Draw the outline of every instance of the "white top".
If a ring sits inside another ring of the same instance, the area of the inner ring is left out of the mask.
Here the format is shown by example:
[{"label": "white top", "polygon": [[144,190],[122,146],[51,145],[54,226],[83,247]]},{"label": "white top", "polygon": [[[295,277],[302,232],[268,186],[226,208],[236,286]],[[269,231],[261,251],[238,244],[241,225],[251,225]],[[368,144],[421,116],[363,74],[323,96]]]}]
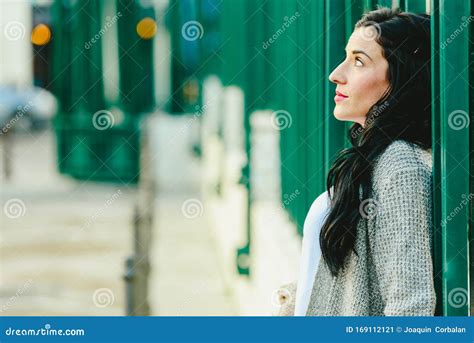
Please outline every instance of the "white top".
[{"label": "white top", "polygon": [[302,252],[300,263],[300,268],[295,303],[295,316],[305,316],[309,303],[315,277],[321,256],[319,237],[322,226],[329,212],[330,206],[330,200],[327,191],[317,197],[313,203],[305,219],[303,231]]}]

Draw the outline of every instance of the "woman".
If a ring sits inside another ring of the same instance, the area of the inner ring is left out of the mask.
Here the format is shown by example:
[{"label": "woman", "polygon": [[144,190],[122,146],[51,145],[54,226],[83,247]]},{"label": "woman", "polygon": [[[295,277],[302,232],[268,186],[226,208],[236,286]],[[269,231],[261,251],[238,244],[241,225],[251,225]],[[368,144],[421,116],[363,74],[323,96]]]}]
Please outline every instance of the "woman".
[{"label": "woman", "polygon": [[334,316],[401,316],[434,315],[436,300],[434,287],[431,248],[432,224],[431,220],[432,190],[431,168],[430,27],[429,16],[384,8],[365,14],[357,24],[346,46],[346,58],[328,77],[336,86],[334,115],[338,120],[354,122],[350,130],[351,148],[343,150],[336,158],[327,177],[327,192],[318,197],[311,207],[305,222],[301,267],[298,285],[290,285],[290,298],[279,313],[283,315]]}]

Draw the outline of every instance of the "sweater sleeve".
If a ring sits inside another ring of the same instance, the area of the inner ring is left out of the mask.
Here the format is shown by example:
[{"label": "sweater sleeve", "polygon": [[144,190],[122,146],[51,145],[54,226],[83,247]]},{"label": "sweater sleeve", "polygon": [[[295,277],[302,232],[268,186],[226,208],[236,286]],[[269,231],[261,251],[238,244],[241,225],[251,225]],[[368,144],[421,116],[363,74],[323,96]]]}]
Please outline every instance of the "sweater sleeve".
[{"label": "sweater sleeve", "polygon": [[431,227],[431,175],[430,170],[416,167],[403,169],[391,173],[390,177],[383,180],[378,187],[379,198],[376,207],[374,242],[374,249],[373,254],[375,267],[384,304],[384,316],[434,316],[436,301],[433,278],[433,269],[431,253],[430,231]]}]

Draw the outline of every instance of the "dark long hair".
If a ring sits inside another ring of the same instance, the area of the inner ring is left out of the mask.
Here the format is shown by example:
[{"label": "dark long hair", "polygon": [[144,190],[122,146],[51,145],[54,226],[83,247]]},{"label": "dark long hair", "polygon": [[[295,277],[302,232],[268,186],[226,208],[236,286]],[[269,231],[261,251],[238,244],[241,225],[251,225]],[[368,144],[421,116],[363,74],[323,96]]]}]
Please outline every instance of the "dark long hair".
[{"label": "dark long hair", "polygon": [[330,169],[327,179],[327,187],[331,201],[331,210],[321,230],[320,241],[322,255],[334,277],[344,265],[347,256],[354,248],[356,237],[356,227],[363,214],[359,210],[361,204],[360,193],[362,190],[362,199],[367,199],[370,194],[370,185],[375,162],[392,141],[399,139],[416,144],[425,149],[431,148],[431,104],[430,55],[430,15],[402,12],[398,9],[381,8],[367,13],[356,24],[354,28],[373,27],[377,33],[375,40],[382,48],[384,56],[388,62],[388,74],[389,88],[379,101],[373,105],[367,114],[364,126],[354,122],[349,131],[351,147],[343,150],[339,153]]}]

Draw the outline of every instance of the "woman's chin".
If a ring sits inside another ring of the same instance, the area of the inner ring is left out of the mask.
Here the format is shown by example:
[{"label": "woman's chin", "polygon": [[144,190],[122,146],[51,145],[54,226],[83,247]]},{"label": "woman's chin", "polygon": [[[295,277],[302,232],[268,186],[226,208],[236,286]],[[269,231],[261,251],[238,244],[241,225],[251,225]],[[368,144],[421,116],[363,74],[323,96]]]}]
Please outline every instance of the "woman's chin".
[{"label": "woman's chin", "polygon": [[336,108],[333,113],[335,118],[340,121],[355,122],[359,123],[363,127],[364,127],[365,119],[365,117],[354,117],[354,116],[347,113],[341,112],[343,111],[338,111],[337,108]]},{"label": "woman's chin", "polygon": [[341,111],[336,108],[334,111],[334,116],[337,120],[342,121],[348,121],[350,120],[350,116],[342,111]]}]

